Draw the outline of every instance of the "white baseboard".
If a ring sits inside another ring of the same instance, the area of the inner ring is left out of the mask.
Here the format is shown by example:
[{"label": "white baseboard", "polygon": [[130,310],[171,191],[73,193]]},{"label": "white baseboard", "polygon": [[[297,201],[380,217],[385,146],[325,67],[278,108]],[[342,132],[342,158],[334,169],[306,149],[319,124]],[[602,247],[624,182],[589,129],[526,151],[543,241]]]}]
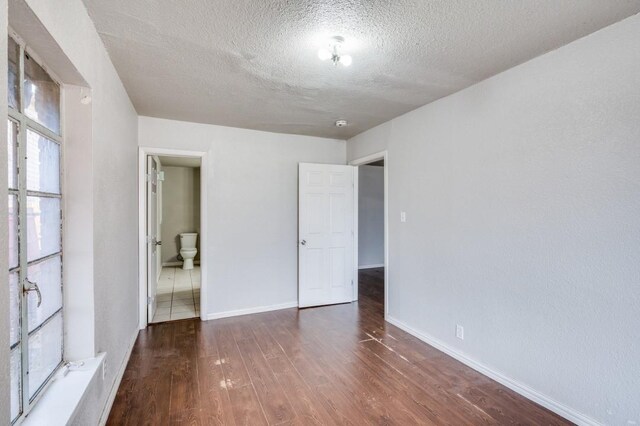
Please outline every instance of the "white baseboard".
[{"label": "white baseboard", "polygon": [[130,343],[125,356],[119,368],[117,373],[113,384],[108,397],[106,404],[101,415],[99,422],[99,426],[105,426],[107,421],[117,393],[119,387],[122,379],[130,358],[131,354],[139,333],[137,328],[136,331]]},{"label": "white baseboard", "polygon": [[535,390],[524,384],[510,378],[468,357],[462,353],[448,346],[439,340],[429,335],[416,330],[407,325],[401,321],[389,316],[385,319],[390,323],[428,344],[452,357],[484,375],[507,387],[528,399],[579,425],[590,426],[601,426],[601,423],[567,406],[552,399],[546,395]]},{"label": "white baseboard", "polygon": [[385,266],[384,263],[382,264],[378,264],[364,265],[360,265],[359,264],[358,269],[368,269],[377,268],[381,268]]},{"label": "white baseboard", "polygon": [[215,313],[207,315],[207,320],[211,320],[224,318],[258,313],[298,307],[298,301],[293,301],[295,302],[290,302],[281,304],[265,306],[244,309]]}]

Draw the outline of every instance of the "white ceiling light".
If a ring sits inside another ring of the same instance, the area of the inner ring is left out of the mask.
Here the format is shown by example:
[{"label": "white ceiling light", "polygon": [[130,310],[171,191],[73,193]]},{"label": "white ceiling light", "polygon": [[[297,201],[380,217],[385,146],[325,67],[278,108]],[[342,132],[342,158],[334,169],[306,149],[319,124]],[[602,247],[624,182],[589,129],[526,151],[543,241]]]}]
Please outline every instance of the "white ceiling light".
[{"label": "white ceiling light", "polygon": [[347,120],[342,119],[335,121],[335,126],[338,127],[346,127],[348,123]]},{"label": "white ceiling light", "polygon": [[342,55],[341,50],[345,41],[344,37],[340,36],[335,36],[330,39],[328,44],[328,48],[323,48],[318,51],[318,56],[322,61],[331,60],[336,67],[339,63],[346,67],[350,66],[352,63],[352,57],[349,55]]}]

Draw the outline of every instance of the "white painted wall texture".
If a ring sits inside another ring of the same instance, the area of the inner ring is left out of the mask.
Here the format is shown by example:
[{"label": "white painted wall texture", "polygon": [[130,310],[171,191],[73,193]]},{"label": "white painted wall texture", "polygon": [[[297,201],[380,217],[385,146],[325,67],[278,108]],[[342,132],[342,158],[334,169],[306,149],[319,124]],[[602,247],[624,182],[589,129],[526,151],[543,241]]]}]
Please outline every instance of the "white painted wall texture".
[{"label": "white painted wall texture", "polygon": [[[178,262],[177,257],[181,249],[179,233],[194,232],[200,233],[200,168],[163,166],[165,180],[162,183],[162,262]],[[197,251],[196,260],[200,258],[200,250]],[[196,246],[199,248],[199,238]]]},{"label": "white painted wall texture", "polygon": [[298,162],[345,164],[346,152],[345,141],[313,137],[273,133],[144,117],[139,117],[139,146],[208,152],[208,181],[206,202],[208,210],[207,225],[208,245],[204,262],[208,262],[208,296],[207,314],[213,315],[231,311],[293,303],[297,303],[297,272]]},{"label": "white painted wall texture", "polygon": [[[31,8],[39,20],[92,89],[92,139],[86,142],[92,144],[93,157],[92,168],[93,182],[93,229],[86,230],[94,234],[93,261],[93,282],[86,283],[93,286],[95,305],[95,352],[107,352],[107,373],[104,382],[100,376],[93,381],[73,423],[85,425],[97,423],[132,338],[137,334],[137,195],[135,190],[137,179],[137,116],[89,16],[80,0],[53,2],[26,0],[27,5]],[[5,372],[8,347],[4,338],[8,319],[5,303],[0,310],[0,376],[0,423],[8,423],[8,381]],[[0,53],[6,58],[6,1],[0,0],[0,29],[2,45]],[[4,150],[0,150],[0,191],[6,191],[6,166]],[[0,67],[0,97],[6,100],[6,61]],[[2,244],[0,251],[0,278],[5,276],[6,247]],[[0,109],[0,116],[6,116],[6,102],[2,102]],[[6,139],[5,121],[0,126],[2,140]],[[0,235],[4,237],[6,222],[1,222]],[[1,205],[0,216],[5,217],[5,206]],[[68,168],[74,164],[64,164]]]},{"label": "white painted wall texture", "polygon": [[358,168],[358,263],[359,267],[364,267],[379,266],[384,264],[384,167],[363,165]]},{"label": "white painted wall texture", "polygon": [[[599,423],[640,424],[640,204],[640,16],[636,15],[577,41],[377,127],[348,141],[349,160],[387,148],[389,153],[390,275],[389,304],[390,316],[478,362]],[[454,337],[456,323],[465,326],[464,342]],[[400,211],[407,211],[407,223],[399,223]]]}]

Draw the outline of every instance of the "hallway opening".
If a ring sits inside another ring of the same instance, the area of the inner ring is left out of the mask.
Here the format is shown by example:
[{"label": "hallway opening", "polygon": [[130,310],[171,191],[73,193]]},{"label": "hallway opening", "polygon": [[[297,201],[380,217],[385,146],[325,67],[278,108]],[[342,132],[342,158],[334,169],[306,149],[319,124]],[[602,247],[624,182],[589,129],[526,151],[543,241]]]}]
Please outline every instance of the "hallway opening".
[{"label": "hallway opening", "polygon": [[357,270],[357,284],[354,290],[354,300],[359,300],[360,297],[375,294],[376,298],[382,305],[381,316],[386,319],[388,314],[388,289],[389,285],[388,274],[388,175],[388,169],[387,152],[383,151],[351,161],[351,165],[356,167],[357,173],[355,197],[357,201],[354,220],[356,224],[355,255]]}]

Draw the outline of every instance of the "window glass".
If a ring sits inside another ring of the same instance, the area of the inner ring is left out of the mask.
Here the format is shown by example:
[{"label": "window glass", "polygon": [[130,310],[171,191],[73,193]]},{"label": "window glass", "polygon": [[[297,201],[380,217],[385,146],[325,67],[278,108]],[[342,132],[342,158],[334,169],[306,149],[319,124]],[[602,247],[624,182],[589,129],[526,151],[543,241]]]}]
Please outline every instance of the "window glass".
[{"label": "window glass", "polygon": [[60,134],[60,86],[54,81],[53,81],[46,71],[27,54],[25,54],[24,59],[24,113],[30,118],[41,124],[57,134]]},{"label": "window glass", "polygon": [[17,149],[18,145],[17,136],[17,123],[13,122],[12,120],[8,120],[7,151],[8,149],[8,187],[11,189],[17,189],[18,182],[17,177],[17,173],[18,169],[17,164]]},{"label": "window glass", "polygon": [[9,107],[17,110],[19,106],[19,74],[18,69],[19,47],[15,41],[10,37],[8,37],[8,105]]},{"label": "window glass", "polygon": [[62,315],[59,313],[46,323],[46,324],[29,336],[28,344],[29,392],[29,398],[33,397],[60,363],[62,359]]},{"label": "window glass", "polygon": [[41,304],[38,308],[38,294],[34,291],[28,292],[28,331],[30,332],[41,324],[50,317],[62,307],[61,270],[61,259],[59,255],[28,267],[27,275],[29,280],[38,285],[41,295]]},{"label": "window glass", "polygon": [[9,256],[9,268],[11,269],[17,267],[19,262],[18,230],[18,197],[15,195],[8,195],[8,234]]},{"label": "window glass", "polygon": [[36,260],[43,257],[59,252],[61,248],[61,222],[60,199],[56,198],[29,196],[27,199],[27,255],[28,261]]},{"label": "window glass", "polygon": [[20,316],[20,301],[21,289],[19,283],[19,274],[15,272],[9,275],[10,295],[10,346],[12,347],[18,343],[20,339],[20,323],[21,325]]},{"label": "window glass", "polygon": [[[11,422],[18,422],[34,403],[34,398],[61,365],[63,357],[62,278],[61,181],[60,177],[61,157],[60,87],[42,66],[35,62],[14,39],[8,38],[8,99],[9,111],[6,149],[7,154],[8,210],[7,218],[8,224],[7,240],[9,272],[8,276],[9,294],[8,300],[9,318],[10,383],[9,389]],[[24,292],[25,278],[33,282],[32,291]]]},{"label": "window glass", "polygon": [[29,129],[27,131],[27,190],[42,192],[60,194],[60,149],[58,144]]},{"label": "window glass", "polygon": [[10,375],[11,387],[10,391],[11,409],[10,407],[12,421],[16,419],[21,412],[21,397],[20,399],[21,391],[21,352],[19,346],[11,351],[10,360]]}]

